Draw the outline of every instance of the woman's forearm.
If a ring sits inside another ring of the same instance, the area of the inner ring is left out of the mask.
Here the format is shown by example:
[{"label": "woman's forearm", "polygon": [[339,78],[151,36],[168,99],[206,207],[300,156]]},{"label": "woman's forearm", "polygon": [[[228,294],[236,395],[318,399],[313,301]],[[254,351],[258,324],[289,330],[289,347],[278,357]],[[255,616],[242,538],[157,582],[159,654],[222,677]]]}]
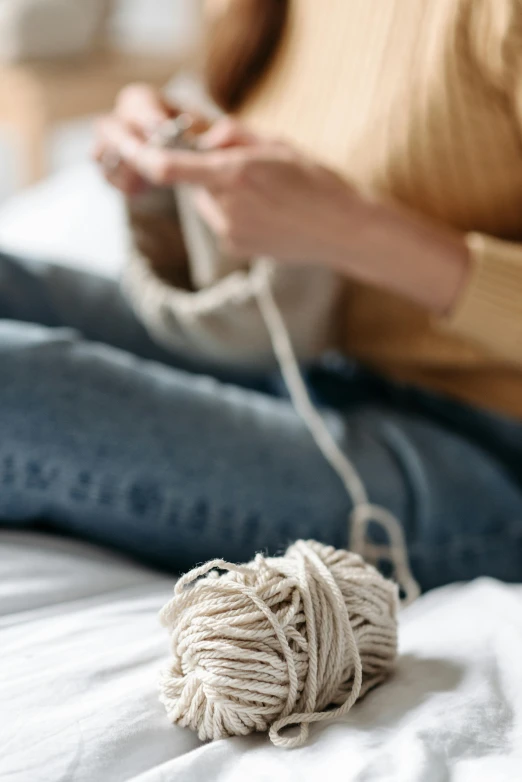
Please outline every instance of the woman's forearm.
[{"label": "woman's forearm", "polygon": [[325,260],[331,266],[350,277],[391,291],[404,297],[437,314],[447,313],[456,301],[466,281],[470,260],[464,236],[458,232],[429,220],[408,210],[388,204],[371,203],[364,206],[361,216],[360,228],[354,234],[352,218],[346,225],[346,231],[338,237],[332,237],[331,251]]}]

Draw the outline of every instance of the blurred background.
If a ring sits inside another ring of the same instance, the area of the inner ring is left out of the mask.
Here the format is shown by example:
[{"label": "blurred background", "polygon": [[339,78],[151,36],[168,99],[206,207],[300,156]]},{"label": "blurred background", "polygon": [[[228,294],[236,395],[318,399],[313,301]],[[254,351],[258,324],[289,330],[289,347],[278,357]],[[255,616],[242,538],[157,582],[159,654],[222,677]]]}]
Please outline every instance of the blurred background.
[{"label": "blurred background", "polygon": [[113,274],[121,264],[124,252],[121,207],[118,196],[103,182],[89,156],[92,145],[92,122],[95,115],[109,111],[119,90],[127,83],[140,80],[165,85],[180,94],[198,89],[191,72],[191,58],[198,41],[202,0],[0,0],[0,246],[5,250],[28,253]]}]

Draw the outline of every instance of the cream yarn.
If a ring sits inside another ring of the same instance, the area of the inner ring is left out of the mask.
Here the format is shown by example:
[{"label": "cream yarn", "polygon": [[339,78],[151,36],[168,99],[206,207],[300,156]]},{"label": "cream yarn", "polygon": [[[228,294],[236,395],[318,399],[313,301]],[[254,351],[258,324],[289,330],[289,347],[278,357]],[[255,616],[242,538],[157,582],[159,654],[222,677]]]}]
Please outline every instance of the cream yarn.
[{"label": "cream yarn", "polygon": [[[313,404],[301,374],[290,336],[283,317],[274,297],[271,284],[271,275],[274,264],[273,260],[265,258],[256,261],[256,292],[258,304],[271,339],[271,343],[295,409],[305,424],[323,456],[340,478],[353,505],[348,521],[350,548],[373,562],[387,558],[393,565],[395,577],[403,592],[405,605],[413,602],[419,595],[420,589],[410,570],[406,544],[400,521],[387,509],[371,503],[364,484],[355,466],[343,452],[328,429],[323,418]],[[386,546],[377,547],[367,543],[366,534],[369,524],[373,521],[380,525],[387,533],[390,543]]]},{"label": "cream yarn", "polygon": [[[296,747],[306,740],[311,723],[343,716],[361,696],[387,676],[396,659],[398,590],[360,557],[387,558],[394,564],[395,575],[409,603],[420,593],[410,569],[401,523],[386,509],[372,504],[356,468],[339,447],[310,398],[300,370],[290,335],[272,288],[276,262],[263,257],[253,262],[251,278],[253,293],[293,403],[323,455],[342,480],[353,506],[348,522],[352,552],[331,548],[313,541],[297,541],[283,557],[269,558],[259,555],[246,565],[236,565],[217,559],[187,573],[175,586],[174,597],[161,612],[161,619],[171,635],[172,661],[161,682],[161,699],[172,722],[194,729],[203,741],[267,730],[274,745]],[[197,244],[197,262],[210,269],[216,261],[216,250],[208,234]],[[378,522],[388,533],[389,546],[377,548],[368,544],[366,532],[370,521]],[[297,733],[281,732],[288,726],[297,726]],[[183,143],[183,138],[174,134],[175,144]]]},{"label": "cream yarn", "polygon": [[[196,731],[203,741],[267,730],[274,745],[289,748],[299,746],[307,739],[310,723],[337,718],[347,713],[361,696],[383,680],[393,668],[397,649],[397,588],[358,555],[310,541],[298,541],[280,558],[266,558],[259,554],[250,564],[237,566],[217,559],[187,573],[175,586],[174,597],[161,612],[161,620],[171,635],[172,660],[161,681],[161,699],[172,722]],[[297,726],[298,730],[283,731],[288,726]]]},{"label": "cream yarn", "polygon": [[[259,554],[251,563],[240,566],[216,559],[186,574],[176,585],[174,597],[161,612],[161,620],[171,635],[172,662],[161,678],[161,698],[171,721],[195,731],[203,741],[267,730],[274,745],[289,748],[305,743],[311,723],[334,719],[347,713],[361,696],[384,679],[394,666],[397,648],[397,587],[355,553],[335,549],[313,541],[299,541],[289,548],[284,557],[267,558]],[[391,541],[383,553],[394,562],[396,575],[409,602],[418,595],[418,587],[410,571],[401,525],[389,511],[369,503],[366,490],[352,462],[342,453],[310,399],[298,367],[289,336],[270,288],[271,261],[259,260],[256,267],[258,301],[293,402],[326,459],[339,474],[355,506],[349,518],[352,545],[366,550],[365,529],[372,519],[385,526]],[[297,725],[297,733],[282,732],[285,727]]]}]

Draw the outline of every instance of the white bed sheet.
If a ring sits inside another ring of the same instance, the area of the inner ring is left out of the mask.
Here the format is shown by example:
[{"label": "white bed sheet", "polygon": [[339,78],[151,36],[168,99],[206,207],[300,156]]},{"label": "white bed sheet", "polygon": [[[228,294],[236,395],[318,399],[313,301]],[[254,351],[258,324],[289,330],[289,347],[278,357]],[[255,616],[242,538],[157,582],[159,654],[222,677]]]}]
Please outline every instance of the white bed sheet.
[{"label": "white bed sheet", "polygon": [[[222,741],[203,747],[192,733],[170,726],[157,699],[157,673],[168,657],[167,637],[157,621],[157,611],[170,596],[172,581],[86,545],[38,535],[0,532],[0,782],[212,782],[284,782],[339,779],[349,782],[522,782],[522,588],[485,580],[432,592],[401,616],[401,662],[393,679],[366,699],[341,724],[315,727],[309,745],[290,753],[271,747],[265,737]],[[118,197],[106,187],[92,165],[87,164],[62,173],[0,208],[0,247],[116,275],[124,259],[123,215]]]},{"label": "white bed sheet", "polygon": [[0,779],[5,782],[166,782],[171,780],[241,782],[341,779],[345,782],[516,782],[522,779],[522,588],[486,580],[439,590],[421,599],[401,616],[401,661],[394,677],[355,708],[350,716],[338,724],[314,727],[308,746],[290,752],[272,747],[264,736],[201,745],[191,732],[169,725],[157,697],[157,673],[168,657],[167,637],[157,620],[157,612],[170,595],[173,581],[82,543],[32,534],[5,532],[0,533]]}]

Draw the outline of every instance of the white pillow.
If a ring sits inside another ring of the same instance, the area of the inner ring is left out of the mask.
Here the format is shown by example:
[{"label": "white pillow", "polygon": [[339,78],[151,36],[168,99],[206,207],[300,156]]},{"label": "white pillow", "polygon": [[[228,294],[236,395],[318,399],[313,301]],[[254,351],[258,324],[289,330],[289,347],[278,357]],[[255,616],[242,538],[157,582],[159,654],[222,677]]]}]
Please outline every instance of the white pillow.
[{"label": "white pillow", "polygon": [[34,58],[48,58],[80,54],[90,50],[97,40],[111,5],[111,0],[0,0],[0,61],[11,62]]}]

